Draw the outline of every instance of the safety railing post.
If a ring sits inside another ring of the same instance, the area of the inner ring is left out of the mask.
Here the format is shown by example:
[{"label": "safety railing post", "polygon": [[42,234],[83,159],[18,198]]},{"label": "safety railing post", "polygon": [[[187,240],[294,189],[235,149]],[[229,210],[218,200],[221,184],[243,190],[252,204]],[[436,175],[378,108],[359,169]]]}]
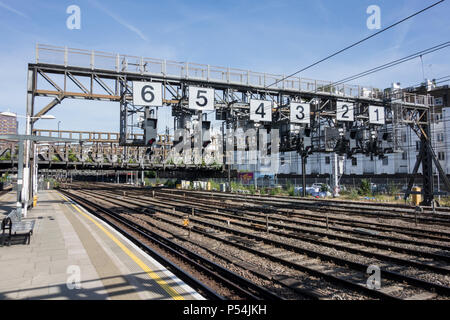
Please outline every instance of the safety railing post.
[{"label": "safety railing post", "polygon": [[39,44],[36,44],[36,63],[39,63]]},{"label": "safety railing post", "polygon": [[90,62],[91,70],[95,69],[94,68],[94,64],[95,60],[94,61],[95,57],[94,59],[95,55],[94,50],[92,50],[91,53],[91,57]]},{"label": "safety railing post", "polygon": [[64,50],[64,66],[67,67],[68,65],[68,50],[67,45]]}]

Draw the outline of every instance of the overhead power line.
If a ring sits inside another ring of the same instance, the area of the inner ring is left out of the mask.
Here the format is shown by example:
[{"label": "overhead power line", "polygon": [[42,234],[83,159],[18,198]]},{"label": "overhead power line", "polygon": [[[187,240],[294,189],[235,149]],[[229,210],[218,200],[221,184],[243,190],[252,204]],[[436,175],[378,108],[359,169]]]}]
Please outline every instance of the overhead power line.
[{"label": "overhead power line", "polygon": [[396,60],[390,62],[382,65],[365,71],[352,76],[347,77],[331,84],[329,86],[337,85],[341,84],[369,75],[383,70],[397,65],[411,60],[434,52],[445,48],[450,46],[450,41],[448,41],[438,45],[421,51]]},{"label": "overhead power line", "polygon": [[446,0],[441,0],[403,19],[377,32],[346,47],[324,58],[292,74],[276,81],[265,88],[269,88],[274,85],[282,81],[298,74],[331,58],[345,51],[362,43],[363,42],[368,40],[394,27],[428,10],[445,1]]}]

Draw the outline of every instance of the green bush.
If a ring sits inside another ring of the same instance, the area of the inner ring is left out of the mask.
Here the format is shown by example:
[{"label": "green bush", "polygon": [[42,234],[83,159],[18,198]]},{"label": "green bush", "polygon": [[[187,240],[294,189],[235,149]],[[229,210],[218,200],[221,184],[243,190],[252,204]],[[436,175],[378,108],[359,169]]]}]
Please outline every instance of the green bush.
[{"label": "green bush", "polygon": [[220,190],[220,184],[217,182],[211,179],[209,179],[209,183],[211,184],[211,188],[213,189]]},{"label": "green bush", "polygon": [[370,181],[366,179],[362,179],[358,190],[358,194],[361,196],[371,196],[372,192],[371,191],[371,185]]},{"label": "green bush", "polygon": [[322,184],[321,187],[320,192],[330,192],[329,186],[326,184]]},{"label": "green bush", "polygon": [[295,187],[293,185],[289,185],[287,189],[287,191],[290,197],[291,196],[295,196]]},{"label": "green bush", "polygon": [[156,172],[154,171],[145,171],[144,174],[145,177],[151,179],[156,177]]},{"label": "green bush", "polygon": [[169,180],[171,179],[167,180],[164,184],[165,187],[170,188],[175,188],[176,186],[176,179],[174,180]]},{"label": "green bush", "polygon": [[388,185],[387,189],[387,193],[392,196],[396,195],[400,192],[400,188],[393,183],[392,182]]},{"label": "green bush", "polygon": [[1,157],[0,156],[0,160],[11,160],[11,153],[12,152],[8,151]]},{"label": "green bush", "polygon": [[0,178],[0,182],[7,182],[9,175],[9,173],[7,173],[3,174]]},{"label": "green bush", "polygon": [[71,149],[70,148],[68,156],[68,160],[71,162],[77,162],[79,161],[75,154],[75,152]]}]

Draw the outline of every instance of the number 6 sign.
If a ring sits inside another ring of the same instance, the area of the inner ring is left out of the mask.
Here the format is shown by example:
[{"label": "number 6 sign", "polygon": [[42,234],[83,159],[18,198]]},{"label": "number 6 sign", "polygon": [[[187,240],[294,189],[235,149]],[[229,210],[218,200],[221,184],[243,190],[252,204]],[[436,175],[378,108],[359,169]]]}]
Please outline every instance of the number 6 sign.
[{"label": "number 6 sign", "polygon": [[162,87],[161,83],[145,82],[133,82],[133,104],[139,106],[162,106]]}]

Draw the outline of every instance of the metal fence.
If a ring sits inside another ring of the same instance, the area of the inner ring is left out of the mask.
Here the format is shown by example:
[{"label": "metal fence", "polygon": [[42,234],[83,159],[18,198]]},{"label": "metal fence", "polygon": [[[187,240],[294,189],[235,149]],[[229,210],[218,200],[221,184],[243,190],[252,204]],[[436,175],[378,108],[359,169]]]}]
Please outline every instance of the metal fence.
[{"label": "metal fence", "polygon": [[[123,72],[183,79],[197,80],[250,86],[260,88],[279,89],[297,92],[305,92],[325,94],[347,98],[362,98],[378,100],[390,99],[391,95],[382,90],[367,86],[363,87],[358,85],[336,84],[330,81],[316,80],[297,77],[290,77],[285,79],[286,75],[264,73],[227,67],[221,67],[188,62],[180,62],[168,60],[109,53],[105,52],[47,45],[36,44],[36,63],[62,65],[66,67],[70,66],[118,72]],[[397,92],[395,98],[410,103],[427,105],[430,101],[428,97],[404,92]]]}]

